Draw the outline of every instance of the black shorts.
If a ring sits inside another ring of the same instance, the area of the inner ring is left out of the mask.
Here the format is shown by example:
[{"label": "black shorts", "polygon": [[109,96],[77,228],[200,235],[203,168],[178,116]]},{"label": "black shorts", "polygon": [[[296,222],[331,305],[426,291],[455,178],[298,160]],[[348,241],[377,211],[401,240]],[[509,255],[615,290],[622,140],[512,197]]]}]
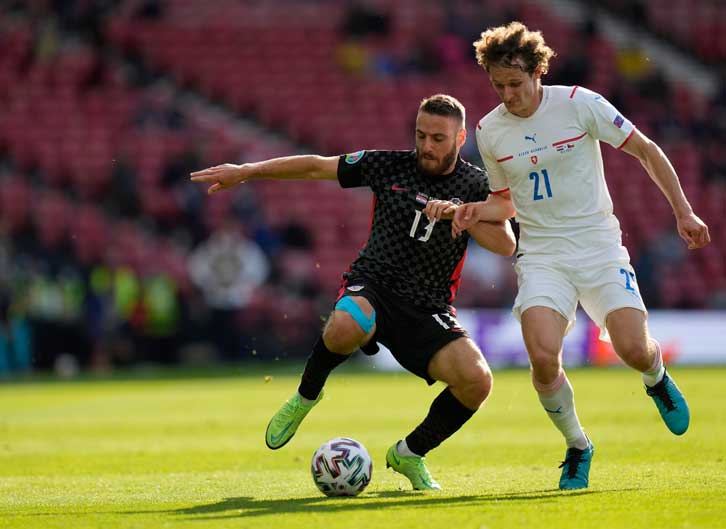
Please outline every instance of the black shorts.
[{"label": "black shorts", "polygon": [[448,310],[422,309],[416,307],[383,287],[377,285],[369,280],[350,280],[337,299],[347,296],[362,296],[371,303],[376,313],[376,331],[371,341],[379,342],[387,347],[401,366],[425,380],[430,385],[436,381],[428,375],[428,366],[435,353],[451,342],[468,334],[456,319],[455,309],[451,306]]}]

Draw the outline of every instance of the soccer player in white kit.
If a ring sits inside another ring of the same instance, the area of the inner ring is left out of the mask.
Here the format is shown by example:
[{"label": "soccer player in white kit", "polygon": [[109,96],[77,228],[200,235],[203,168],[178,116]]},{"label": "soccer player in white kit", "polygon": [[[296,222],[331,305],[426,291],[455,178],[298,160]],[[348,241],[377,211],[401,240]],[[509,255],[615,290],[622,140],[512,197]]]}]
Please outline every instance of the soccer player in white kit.
[{"label": "soccer player in white kit", "polygon": [[602,337],[611,340],[617,354],[629,366],[641,372],[647,394],[652,397],[667,427],[678,436],[685,432],[689,423],[689,409],[684,397],[665,370],[658,342],[648,336],[647,316],[627,250],[621,244],[621,233],[605,181],[600,144],[601,140],[636,157],[667,198],[676,217],[678,232],[692,250],[709,244],[708,228],[694,213],[683,192],[674,169],[661,149],[643,134],[600,95],[579,86],[542,86],[541,77],[546,73],[553,50],[547,47],[540,33],[529,31],[522,23],[514,22],[487,30],[474,44],[479,64],[487,71],[492,85],[502,102],[479,122],[476,133],[477,144],[489,174],[492,193],[486,202],[465,204],[457,209],[452,227],[454,237],[478,220],[500,221],[515,216],[520,225],[520,243],[516,266],[519,288],[512,312],[520,321],[531,365],[533,385],[546,412],[566,440],[567,449],[559,485],[560,489],[579,489],[588,487],[593,445],[582,429],[575,409],[573,391],[562,367],[562,340],[573,324],[578,301],[602,331]]}]

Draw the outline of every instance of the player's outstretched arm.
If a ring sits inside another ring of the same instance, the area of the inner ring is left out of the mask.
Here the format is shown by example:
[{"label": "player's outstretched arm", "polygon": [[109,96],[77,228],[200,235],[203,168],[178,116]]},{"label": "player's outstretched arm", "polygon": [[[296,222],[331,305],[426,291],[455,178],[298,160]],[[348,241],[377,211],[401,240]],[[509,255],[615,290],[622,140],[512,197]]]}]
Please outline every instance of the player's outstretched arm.
[{"label": "player's outstretched arm", "polygon": [[471,227],[480,221],[491,221],[498,222],[507,220],[516,214],[511,199],[510,191],[505,191],[497,194],[490,194],[486,201],[469,203],[459,206],[456,211],[452,223],[452,237],[459,237],[463,231]]},{"label": "player's outstretched arm", "polygon": [[511,256],[514,252],[516,248],[516,240],[509,221],[479,221],[468,229],[470,236],[481,246],[494,253],[505,256]]},{"label": "player's outstretched arm", "polygon": [[272,159],[264,161],[239,165],[233,164],[226,164],[215,166],[191,173],[191,181],[211,184],[207,191],[211,194],[221,190],[230,188],[253,179],[337,179],[338,156],[326,157],[314,155],[299,155]]},{"label": "player's outstretched arm", "polygon": [[710,243],[710,237],[707,226],[693,211],[682,189],[677,175],[670,161],[659,146],[636,129],[630,139],[622,148],[626,152],[639,160],[652,180],[656,183],[668,200],[676,217],[678,233],[687,242],[689,250],[700,248]]}]

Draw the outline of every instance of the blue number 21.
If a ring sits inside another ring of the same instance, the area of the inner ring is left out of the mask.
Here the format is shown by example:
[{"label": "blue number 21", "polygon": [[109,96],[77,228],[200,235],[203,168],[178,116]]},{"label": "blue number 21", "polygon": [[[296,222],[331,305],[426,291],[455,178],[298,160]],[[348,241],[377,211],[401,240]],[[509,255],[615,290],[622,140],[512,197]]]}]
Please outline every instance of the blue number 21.
[{"label": "blue number 21", "polygon": [[[529,179],[534,181],[534,188],[533,201],[541,200],[545,197],[540,193],[540,172],[533,172],[529,174]],[[546,168],[541,171],[543,179],[547,197],[552,199],[552,193],[549,180],[548,174]]]}]

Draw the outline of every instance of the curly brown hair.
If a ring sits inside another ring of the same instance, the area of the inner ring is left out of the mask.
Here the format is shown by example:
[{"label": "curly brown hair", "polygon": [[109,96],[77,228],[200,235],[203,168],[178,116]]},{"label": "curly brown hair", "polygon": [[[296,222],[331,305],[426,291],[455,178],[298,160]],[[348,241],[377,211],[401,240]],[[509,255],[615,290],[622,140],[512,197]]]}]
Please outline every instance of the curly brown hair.
[{"label": "curly brown hair", "polygon": [[488,72],[491,65],[500,65],[510,67],[518,67],[530,75],[540,66],[542,74],[547,73],[550,59],[557,55],[553,50],[547,46],[540,31],[530,31],[522,22],[514,21],[502,26],[488,29],[481,34],[481,38],[473,43],[476,53],[477,62]]}]

